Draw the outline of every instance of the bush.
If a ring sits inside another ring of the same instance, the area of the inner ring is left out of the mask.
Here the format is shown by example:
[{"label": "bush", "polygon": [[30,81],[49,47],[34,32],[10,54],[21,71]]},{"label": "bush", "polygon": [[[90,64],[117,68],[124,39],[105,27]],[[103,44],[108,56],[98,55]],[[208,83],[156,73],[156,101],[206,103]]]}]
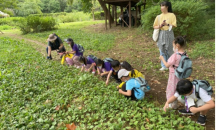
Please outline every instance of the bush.
[{"label": "bush", "polygon": [[90,20],[90,16],[89,15],[82,12],[75,12],[71,13],[67,13],[66,16],[60,15],[56,18],[58,21],[59,22],[69,22],[84,21],[89,21]]},{"label": "bush", "polygon": [[0,18],[0,25],[7,25],[12,26],[16,26],[18,21],[20,21],[21,17],[8,17],[6,18]]},{"label": "bush", "polygon": [[66,16],[66,12],[62,12],[60,13],[49,13],[35,14],[31,14],[28,16],[49,16],[56,17],[60,15],[62,15]]},{"label": "bush", "polygon": [[[104,11],[102,11],[100,12],[94,12],[95,21],[96,20],[103,20],[104,19],[104,15],[102,17],[101,14],[102,13],[104,14]],[[90,17],[94,18],[93,17],[93,13],[90,13]]]},{"label": "bush", "polygon": [[[212,32],[214,32],[212,28],[208,28],[208,26],[212,26],[204,23],[211,23],[213,27],[214,25],[215,27],[215,23],[216,22],[212,23],[212,20],[207,20],[205,17],[207,16],[205,3],[199,2],[190,2],[192,1],[187,2],[179,1],[174,1],[176,2],[172,2],[173,9],[173,13],[176,15],[177,21],[177,26],[174,30],[175,36],[180,35],[186,35],[189,40],[199,39],[203,40],[204,39],[208,39],[208,35],[210,34],[206,34],[207,31]],[[158,4],[157,6],[153,6],[147,9],[143,15],[142,16],[142,28],[150,33],[154,32],[153,31],[153,24],[156,17],[158,15],[162,12],[160,12],[160,7]],[[214,37],[209,37],[212,38],[216,38]],[[212,36],[212,34],[209,35]]]},{"label": "bush", "polygon": [[29,16],[21,20],[20,21],[18,25],[23,33],[24,34],[26,34],[32,31],[33,32],[37,32],[46,31],[54,29],[57,24],[54,18],[52,17],[46,16],[48,17],[33,16]]}]

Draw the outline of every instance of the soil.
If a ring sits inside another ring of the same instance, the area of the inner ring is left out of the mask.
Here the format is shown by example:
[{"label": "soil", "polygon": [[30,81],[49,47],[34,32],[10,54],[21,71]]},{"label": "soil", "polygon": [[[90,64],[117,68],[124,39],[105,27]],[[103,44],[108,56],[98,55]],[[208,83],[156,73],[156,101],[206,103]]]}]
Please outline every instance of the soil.
[{"label": "soil", "polygon": [[[159,71],[159,68],[161,68],[159,58],[159,52],[157,47],[148,34],[144,33],[137,33],[140,31],[135,28],[130,29],[128,28],[123,28],[119,26],[110,28],[112,29],[105,30],[105,24],[96,24],[85,28],[82,30],[98,33],[106,33],[104,34],[111,33],[116,35],[115,43],[113,48],[108,50],[107,52],[96,51],[92,53],[100,58],[110,57],[114,59],[118,59],[120,61],[128,61],[135,68],[141,71],[145,75],[146,79],[149,83],[151,88],[150,92],[146,93],[146,97],[153,102],[158,106],[163,107],[166,100],[166,92],[165,94],[167,83],[168,75],[168,71],[162,72]],[[193,71],[194,75],[189,79],[199,78],[204,79],[202,72],[204,72],[211,81],[212,79],[215,83],[215,61],[212,59],[207,59],[200,57],[201,60],[197,59],[193,59],[193,67],[198,67],[198,69]],[[23,35],[13,34],[7,34],[7,36],[18,39],[37,44],[34,48],[46,57],[46,50],[45,52],[46,45],[37,41],[21,37]],[[207,122],[204,129],[211,130],[215,130],[215,109],[208,110],[207,118]],[[52,52],[53,59],[60,62],[60,56],[57,55],[56,52]],[[196,121],[199,115],[198,113],[193,116],[188,116],[194,121]],[[158,67],[149,69],[149,65],[155,65]],[[182,109],[183,107],[181,103],[178,109]],[[211,67],[205,68],[205,63]],[[215,95],[212,96],[215,102]],[[87,50],[87,54],[88,53],[92,51]],[[215,91],[215,84],[213,87]],[[202,74],[203,76],[197,77]],[[151,51],[145,51],[150,50]]]}]

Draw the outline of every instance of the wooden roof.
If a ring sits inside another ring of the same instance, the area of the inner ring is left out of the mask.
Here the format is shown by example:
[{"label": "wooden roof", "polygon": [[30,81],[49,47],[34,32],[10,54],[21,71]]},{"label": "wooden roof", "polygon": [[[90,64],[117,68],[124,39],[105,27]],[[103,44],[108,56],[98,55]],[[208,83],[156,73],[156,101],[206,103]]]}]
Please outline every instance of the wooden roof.
[{"label": "wooden roof", "polygon": [[105,3],[118,6],[126,7],[129,3],[129,1],[131,1],[131,5],[132,7],[136,5],[140,0],[104,0]]}]

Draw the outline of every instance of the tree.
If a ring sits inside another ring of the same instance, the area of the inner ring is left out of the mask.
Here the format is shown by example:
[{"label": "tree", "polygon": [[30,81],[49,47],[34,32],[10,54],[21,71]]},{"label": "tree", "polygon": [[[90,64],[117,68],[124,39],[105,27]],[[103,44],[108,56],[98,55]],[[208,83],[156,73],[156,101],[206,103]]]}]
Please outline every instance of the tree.
[{"label": "tree", "polygon": [[0,0],[0,11],[1,11],[7,8],[15,8],[17,5],[18,1],[16,0]]}]

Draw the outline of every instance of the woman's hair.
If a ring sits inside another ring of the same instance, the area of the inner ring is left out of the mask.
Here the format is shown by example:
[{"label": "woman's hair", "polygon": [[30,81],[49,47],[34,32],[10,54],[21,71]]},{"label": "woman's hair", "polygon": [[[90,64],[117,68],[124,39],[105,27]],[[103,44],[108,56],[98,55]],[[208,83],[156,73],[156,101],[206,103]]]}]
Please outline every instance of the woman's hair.
[{"label": "woman's hair", "polygon": [[192,91],[193,87],[193,85],[190,81],[186,79],[183,79],[181,80],[177,83],[176,90],[179,94],[179,95],[183,95],[188,94]]},{"label": "woman's hair", "polygon": [[185,36],[178,36],[174,39],[174,43],[177,44],[178,44],[182,47],[184,47],[186,45],[185,42]]},{"label": "woman's hair", "polygon": [[80,56],[79,58],[79,62],[81,62],[85,64],[86,65],[87,65],[87,61],[85,57],[84,56]]},{"label": "woman's hair", "polygon": [[168,7],[168,12],[172,12],[170,13],[174,12],[172,11],[172,7],[171,2],[165,1],[164,1],[160,3],[160,6],[164,6]]},{"label": "woman's hair", "polygon": [[121,67],[127,70],[127,71],[131,71],[131,76],[132,78],[134,74],[135,76],[135,72],[134,69],[128,62],[124,61],[121,63]]},{"label": "woman's hair", "polygon": [[74,44],[74,42],[72,38],[68,38],[67,40],[70,44],[71,48],[73,48]]}]

